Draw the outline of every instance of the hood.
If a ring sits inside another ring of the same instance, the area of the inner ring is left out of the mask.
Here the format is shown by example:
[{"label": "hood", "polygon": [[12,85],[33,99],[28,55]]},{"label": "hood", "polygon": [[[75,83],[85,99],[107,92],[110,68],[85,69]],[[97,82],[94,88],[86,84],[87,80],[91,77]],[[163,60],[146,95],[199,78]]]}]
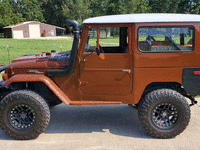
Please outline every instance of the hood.
[{"label": "hood", "polygon": [[43,52],[40,54],[33,54],[23,55],[13,60],[12,63],[16,63],[17,62],[31,60],[42,59],[46,58],[46,59],[50,58],[54,58],[55,56],[64,55],[68,56],[72,53],[70,52],[62,52],[58,53],[54,51],[52,53],[48,52]]},{"label": "hood", "polygon": [[65,52],[57,53],[53,52],[55,53],[44,53],[38,54],[24,55],[20,57],[13,60],[7,67],[7,69],[10,75],[18,74],[33,73],[41,73],[46,74],[46,71],[49,70],[54,69],[52,70],[65,69],[68,67],[70,56],[70,52]]}]

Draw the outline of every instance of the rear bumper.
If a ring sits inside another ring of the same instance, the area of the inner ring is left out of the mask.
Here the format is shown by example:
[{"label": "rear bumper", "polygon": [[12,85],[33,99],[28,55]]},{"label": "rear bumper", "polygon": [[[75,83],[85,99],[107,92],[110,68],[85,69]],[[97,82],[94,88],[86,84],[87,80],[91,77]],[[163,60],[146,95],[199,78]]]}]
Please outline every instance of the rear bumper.
[{"label": "rear bumper", "polygon": [[184,68],[183,71],[183,78],[182,83],[188,95],[195,96],[200,95],[200,68]]}]

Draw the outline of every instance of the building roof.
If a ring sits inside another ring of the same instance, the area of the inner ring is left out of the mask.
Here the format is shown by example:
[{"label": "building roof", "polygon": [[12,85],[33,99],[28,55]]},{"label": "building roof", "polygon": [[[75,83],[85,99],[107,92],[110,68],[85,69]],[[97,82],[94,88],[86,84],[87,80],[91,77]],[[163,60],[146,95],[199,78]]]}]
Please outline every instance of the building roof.
[{"label": "building roof", "polygon": [[[16,27],[27,24],[34,22],[44,24],[46,23],[42,23],[37,21],[26,21],[28,22],[24,22],[19,24],[3,27],[6,28],[12,28]],[[48,25],[53,26],[56,28],[65,30],[65,28],[60,27],[48,24]]]},{"label": "building roof", "polygon": [[33,21],[26,21],[28,22],[24,22],[19,24],[3,27],[6,28],[12,28],[23,25],[28,24],[32,22],[36,22],[39,23],[41,22]]},{"label": "building roof", "polygon": [[159,22],[200,22],[200,15],[188,14],[184,14],[160,13],[148,13],[146,14],[133,14],[117,15],[103,16],[91,18],[87,19],[83,21],[83,24],[92,24],[111,23],[142,23]]}]

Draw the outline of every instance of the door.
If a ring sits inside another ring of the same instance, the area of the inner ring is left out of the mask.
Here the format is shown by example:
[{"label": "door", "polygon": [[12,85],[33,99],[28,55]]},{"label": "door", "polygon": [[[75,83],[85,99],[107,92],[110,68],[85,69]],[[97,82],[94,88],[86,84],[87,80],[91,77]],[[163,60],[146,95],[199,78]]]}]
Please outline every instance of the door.
[{"label": "door", "polygon": [[39,24],[30,24],[29,27],[29,32],[30,38],[37,38],[41,37],[40,34],[40,28]]},{"label": "door", "polygon": [[24,30],[13,30],[13,38],[16,39],[23,39],[24,38],[23,31]]},{"label": "door", "polygon": [[[88,31],[88,35],[83,53],[80,55],[81,59],[80,64],[80,88],[83,93],[89,95],[126,95],[132,92],[132,76],[133,75],[132,68],[132,59],[131,46],[128,44],[130,40],[130,34],[128,37],[128,28],[112,28],[106,27],[108,28],[92,28]],[[93,52],[97,47],[100,52],[100,55],[96,55],[98,54]],[[101,36],[100,33],[104,33],[104,36]],[[101,39],[97,38],[99,37],[104,37]],[[106,30],[104,32],[99,30]]]}]

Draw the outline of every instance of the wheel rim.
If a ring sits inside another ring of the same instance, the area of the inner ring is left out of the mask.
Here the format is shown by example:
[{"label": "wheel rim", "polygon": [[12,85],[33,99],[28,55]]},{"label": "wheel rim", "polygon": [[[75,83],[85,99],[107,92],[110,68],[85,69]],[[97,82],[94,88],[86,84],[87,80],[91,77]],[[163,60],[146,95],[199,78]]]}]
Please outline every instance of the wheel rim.
[{"label": "wheel rim", "polygon": [[162,129],[168,129],[173,127],[178,123],[180,116],[179,111],[177,107],[171,103],[163,103],[156,105],[153,110],[152,113],[152,120],[155,126]]},{"label": "wheel rim", "polygon": [[34,109],[30,106],[26,104],[18,104],[11,107],[11,109],[9,111],[8,115],[8,119],[11,125],[16,129],[28,129],[34,126],[36,118],[36,114]]}]

